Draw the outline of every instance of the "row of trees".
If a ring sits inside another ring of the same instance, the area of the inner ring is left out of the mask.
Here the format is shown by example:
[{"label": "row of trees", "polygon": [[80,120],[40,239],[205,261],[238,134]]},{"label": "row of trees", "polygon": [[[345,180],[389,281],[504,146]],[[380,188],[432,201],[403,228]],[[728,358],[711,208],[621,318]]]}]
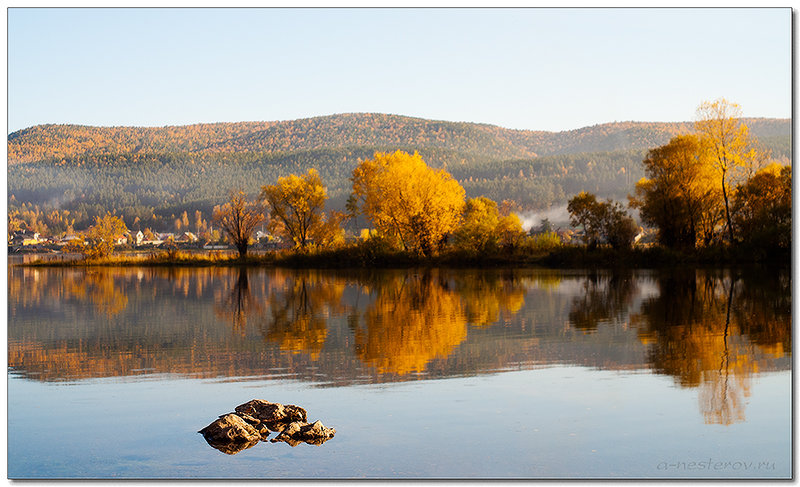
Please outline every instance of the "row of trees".
[{"label": "row of trees", "polygon": [[235,192],[230,201],[215,211],[214,218],[226,231],[243,257],[246,253],[248,240],[253,230],[264,221],[264,212],[268,209],[268,228],[292,241],[297,249],[304,251],[310,246],[331,247],[344,242],[343,220],[364,216],[374,230],[364,235],[364,239],[378,241],[388,249],[396,249],[423,256],[429,256],[441,250],[452,240],[460,248],[478,253],[503,249],[513,249],[525,236],[520,219],[507,208],[501,208],[492,200],[482,197],[465,200],[465,190],[446,170],[430,168],[418,153],[411,154],[401,151],[391,153],[378,152],[358,164],[352,175],[352,192],[348,200],[346,214],[334,211],[325,212],[326,188],[319,174],[313,168],[301,176],[293,175],[279,178],[276,184],[263,186],[259,197],[254,201],[248,201],[243,192]]},{"label": "row of trees", "polygon": [[[363,216],[374,230],[361,236],[388,250],[400,250],[422,256],[431,256],[449,245],[479,255],[517,249],[525,238],[520,220],[508,204],[499,205],[485,196],[467,199],[465,189],[444,169],[430,168],[418,153],[397,152],[379,152],[358,162],[350,178],[352,189],[346,204],[347,213],[324,210],[328,196],[326,185],[315,168],[303,175],[280,176],[275,184],[262,186],[259,196],[251,201],[243,190],[233,192],[227,203],[214,209],[213,220],[228,235],[242,257],[246,255],[253,230],[266,222],[273,233],[281,234],[298,249],[337,247],[344,242],[343,222]],[[774,164],[764,167],[769,157],[741,121],[739,106],[722,99],[699,106],[695,134],[677,136],[665,145],[649,151],[643,163],[647,177],[637,182],[635,195],[630,197],[630,206],[639,209],[642,221],[657,228],[658,242],[673,249],[720,244],[732,245],[744,242],[764,248],[788,248],[791,238],[791,168]],[[640,228],[619,202],[598,200],[594,194],[581,192],[568,201],[572,225],[583,229],[583,241],[592,249],[605,242],[617,250],[631,247]]]},{"label": "row of trees", "polygon": [[770,155],[760,147],[741,119],[740,107],[723,99],[704,103],[697,109],[696,134],[677,136],[665,145],[651,150],[643,161],[646,177],[639,181],[630,200],[631,206],[639,209],[642,221],[657,228],[658,242],[667,247],[683,249],[722,244],[732,245],[745,244],[764,249],[789,247],[791,239],[791,168],[774,163],[767,166]]}]

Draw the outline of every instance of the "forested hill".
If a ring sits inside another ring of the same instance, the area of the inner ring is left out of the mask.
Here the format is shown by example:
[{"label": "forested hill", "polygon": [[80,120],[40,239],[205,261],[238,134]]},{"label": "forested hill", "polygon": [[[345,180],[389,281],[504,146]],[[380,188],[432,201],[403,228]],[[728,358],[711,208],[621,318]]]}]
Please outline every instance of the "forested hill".
[{"label": "forested hill", "polygon": [[[359,160],[371,157],[377,151],[418,151],[431,167],[446,168],[465,189],[468,197],[486,196],[496,201],[513,200],[524,210],[538,210],[565,205],[568,198],[581,191],[590,191],[601,197],[624,200],[643,175],[642,162],[647,150],[667,143],[675,134],[691,132],[692,123],[608,123],[565,132],[522,131],[481,124],[448,122],[381,114],[343,114],[291,121],[222,123],[155,128],[40,125],[8,135],[8,211],[19,211],[30,223],[27,227],[63,231],[71,221],[76,229],[84,228],[106,210],[122,215],[127,223],[164,230],[185,212],[199,211],[208,219],[213,206],[224,202],[230,189],[237,188],[255,196],[263,185],[273,184],[279,177],[317,169],[326,184],[331,208],[343,209],[351,188],[349,179]],[[750,129],[777,159],[790,160],[790,119],[747,119]]]},{"label": "forested hill", "polygon": [[[420,149],[443,149],[473,156],[495,159],[531,158],[536,156],[646,149],[667,143],[672,136],[691,131],[691,123],[615,122],[561,132],[514,130],[483,124],[437,121],[387,114],[342,114],[281,122],[250,122],[203,124],[160,127],[97,127],[73,125],[40,125],[12,133],[8,137],[8,164],[68,158],[84,155],[111,155],[131,153],[257,152],[262,153],[288,152],[361,146],[389,147],[416,147]],[[753,134],[760,138],[788,137],[790,133],[790,119],[746,119]]]}]

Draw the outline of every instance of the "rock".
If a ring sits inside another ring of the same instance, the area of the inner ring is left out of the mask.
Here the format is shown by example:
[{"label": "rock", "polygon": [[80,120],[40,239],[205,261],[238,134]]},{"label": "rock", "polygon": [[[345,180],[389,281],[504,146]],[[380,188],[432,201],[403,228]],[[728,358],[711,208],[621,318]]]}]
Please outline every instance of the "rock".
[{"label": "rock", "polygon": [[335,435],[335,429],[326,427],[319,421],[312,423],[306,422],[307,414],[305,409],[294,405],[286,405],[255,399],[234,408],[236,412],[226,414],[199,431],[211,446],[227,454],[234,454],[251,447],[261,441],[267,441],[271,431],[280,433],[271,442],[286,442],[293,447],[302,442],[316,445],[320,445]]},{"label": "rock", "polygon": [[310,444],[319,445],[332,438],[335,434],[335,429],[325,427],[320,420],[310,424],[305,422],[292,422],[277,436],[270,441],[274,443],[282,441],[288,443],[293,447],[302,442]]},{"label": "rock", "polygon": [[209,445],[218,450],[224,453],[229,455],[233,455],[238,453],[244,450],[253,447],[261,441],[243,442],[228,442],[230,443],[209,441],[207,440]]},{"label": "rock", "polygon": [[227,414],[213,422],[199,431],[211,446],[225,453],[234,454],[251,447],[263,439],[262,434],[251,425],[239,416],[235,414]]},{"label": "rock", "polygon": [[305,422],[307,415],[305,409],[294,405],[286,405],[255,399],[234,408],[237,414],[247,415],[266,423],[288,423],[298,421]]}]

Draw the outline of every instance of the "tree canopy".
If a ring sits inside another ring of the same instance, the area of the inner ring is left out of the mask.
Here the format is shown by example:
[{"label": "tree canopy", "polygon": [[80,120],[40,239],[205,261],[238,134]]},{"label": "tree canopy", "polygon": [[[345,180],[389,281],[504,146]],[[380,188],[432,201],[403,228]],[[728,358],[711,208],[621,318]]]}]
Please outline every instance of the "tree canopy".
[{"label": "tree canopy", "polygon": [[398,240],[403,249],[429,256],[444,244],[446,237],[455,230],[460,220],[464,205],[465,190],[445,171],[431,169],[418,153],[410,154],[400,151],[392,153],[376,152],[373,158],[362,161],[352,173],[353,191],[351,199],[351,209],[357,209],[366,216],[380,233]]},{"label": "tree canopy", "polygon": [[256,200],[250,200],[242,190],[233,190],[230,194],[229,201],[220,207],[215,207],[213,213],[213,219],[229,237],[237,249],[240,258],[245,258],[252,233],[258,225],[265,221],[263,206]]},{"label": "tree canopy", "polygon": [[312,238],[318,235],[325,221],[324,213],[324,206],[327,198],[326,189],[318,172],[314,169],[310,169],[304,176],[293,175],[279,178],[276,184],[262,187],[261,197],[266,201],[269,207],[271,220],[270,226],[293,241],[296,247],[305,249]]},{"label": "tree canopy", "polygon": [[643,163],[647,177],[638,182],[635,189],[635,196],[631,197],[631,205],[639,209],[642,220],[658,229],[658,241],[669,247],[694,248],[698,241],[708,244],[713,238],[715,229],[722,216],[722,207],[714,171],[709,160],[710,154],[704,150],[700,137],[694,135],[676,136],[666,145],[650,150]]},{"label": "tree canopy", "polygon": [[741,120],[741,109],[739,105],[721,98],[713,102],[704,102],[698,107],[695,128],[709,153],[709,159],[717,175],[718,186],[721,192],[723,199],[727,232],[731,242],[735,241],[733,221],[729,203],[731,187],[753,172],[762,163],[768,158],[768,154],[757,147],[755,139],[751,137],[749,129]]}]

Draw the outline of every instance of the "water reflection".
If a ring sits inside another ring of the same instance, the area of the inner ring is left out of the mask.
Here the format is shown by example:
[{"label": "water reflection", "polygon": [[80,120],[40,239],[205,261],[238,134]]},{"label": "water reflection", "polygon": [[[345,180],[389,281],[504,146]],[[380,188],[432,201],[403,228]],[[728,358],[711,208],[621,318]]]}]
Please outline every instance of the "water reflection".
[{"label": "water reflection", "polygon": [[215,305],[215,314],[224,321],[230,323],[231,328],[242,336],[246,333],[247,321],[249,315],[258,314],[262,313],[262,307],[259,301],[254,298],[249,289],[249,283],[246,268],[239,268],[235,281],[228,292],[223,292],[225,298],[219,303]]},{"label": "water reflection", "polygon": [[699,273],[692,270],[679,270],[658,276],[657,282],[660,292],[643,303],[639,312],[631,318],[637,324],[641,338],[648,346],[648,360],[656,373],[672,375],[681,387],[699,387],[699,405],[706,422],[725,425],[743,421],[745,417],[745,398],[749,396],[751,379],[768,357],[784,358],[784,351],[791,349],[791,332],[790,291],[787,276],[778,276],[772,281],[730,272],[711,272]]},{"label": "water reflection", "polygon": [[364,363],[376,368],[380,374],[395,374],[402,375],[425,370],[426,365],[435,358],[445,358],[467,337],[467,320],[464,303],[438,271],[427,269],[415,274],[395,274],[372,282],[377,296],[363,314],[363,323],[355,331],[356,354]]},{"label": "water reflection", "polygon": [[288,378],[330,385],[460,376],[558,364],[587,366],[613,370],[638,369],[671,376],[678,387],[697,389],[700,412],[708,423],[729,424],[745,420],[745,406],[755,374],[791,368],[791,275],[787,272],[763,273],[681,270],[666,272],[568,272],[525,270],[461,270],[427,269],[337,272],[314,270],[200,268],[37,269],[13,267],[9,267],[9,368],[12,374],[38,380],[68,380],[118,376],[130,378],[157,373],[212,377]]},{"label": "water reflection", "polygon": [[282,274],[276,281],[277,285],[270,290],[268,300],[270,313],[266,320],[262,320],[259,327],[265,339],[278,344],[282,351],[307,354],[313,362],[318,359],[328,334],[327,319],[333,316],[340,316],[347,311],[347,306],[341,302],[346,283],[342,279],[332,276],[328,280],[315,271],[302,270],[289,277]]},{"label": "water reflection", "polygon": [[616,270],[610,273],[590,272],[584,280],[583,285],[583,292],[574,298],[572,309],[569,315],[569,319],[573,326],[587,333],[595,331],[599,323],[608,322],[619,322],[630,309],[633,296],[638,290],[631,270]]}]

